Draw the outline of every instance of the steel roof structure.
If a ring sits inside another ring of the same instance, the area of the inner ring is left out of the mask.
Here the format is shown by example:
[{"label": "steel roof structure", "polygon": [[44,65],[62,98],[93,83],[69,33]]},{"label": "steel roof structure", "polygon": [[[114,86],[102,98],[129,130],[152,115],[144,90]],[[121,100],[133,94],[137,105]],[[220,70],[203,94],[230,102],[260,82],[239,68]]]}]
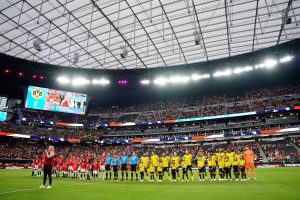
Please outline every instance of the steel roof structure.
[{"label": "steel roof structure", "polygon": [[0,52],[9,55],[37,62],[68,67],[103,69],[136,69],[161,67],[194,63],[224,58],[255,51],[280,44],[300,37],[300,0],[290,0],[5,0],[0,3]]}]

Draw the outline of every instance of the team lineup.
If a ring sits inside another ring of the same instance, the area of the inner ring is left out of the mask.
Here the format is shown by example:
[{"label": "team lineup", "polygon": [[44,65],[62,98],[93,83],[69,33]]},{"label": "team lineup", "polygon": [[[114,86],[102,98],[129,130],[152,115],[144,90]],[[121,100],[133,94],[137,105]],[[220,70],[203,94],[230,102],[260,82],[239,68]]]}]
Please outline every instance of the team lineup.
[{"label": "team lineup", "polygon": [[[98,159],[90,155],[84,157],[82,156],[78,158],[71,156],[65,160],[62,156],[51,160],[53,168],[49,171],[56,177],[80,179],[85,179],[87,180],[94,179],[122,181],[126,180],[137,181],[144,181],[144,180],[161,182],[165,180],[176,181],[194,181],[193,166],[195,160],[198,171],[197,179],[200,181],[217,181],[215,180],[224,181],[230,180],[241,181],[245,181],[250,179],[249,169],[252,169],[252,175],[254,180],[256,180],[254,166],[254,153],[246,147],[245,153],[236,152],[229,150],[221,150],[215,153],[209,153],[205,156],[203,152],[199,152],[193,161],[193,156],[187,149],[183,156],[179,157],[176,152],[170,154],[162,153],[161,157],[157,155],[155,151],[152,151],[151,155],[144,154],[139,158],[134,151],[130,157],[124,152],[120,154],[111,155],[110,153],[104,153]],[[44,168],[44,178],[46,173],[50,173],[45,168],[44,163],[49,161],[45,155],[44,160],[36,159],[32,165],[32,176],[36,173],[40,176]],[[49,175],[49,182],[52,181],[52,175]],[[181,167],[182,173],[178,173]]]}]

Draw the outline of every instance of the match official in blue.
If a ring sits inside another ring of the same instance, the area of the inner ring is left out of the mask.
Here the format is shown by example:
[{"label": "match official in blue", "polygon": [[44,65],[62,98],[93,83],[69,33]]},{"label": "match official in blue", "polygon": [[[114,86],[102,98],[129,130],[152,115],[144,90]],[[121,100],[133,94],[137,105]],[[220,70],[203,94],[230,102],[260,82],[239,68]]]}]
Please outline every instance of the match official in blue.
[{"label": "match official in blue", "polygon": [[127,170],[128,160],[129,160],[127,154],[126,156],[126,152],[124,151],[122,156],[121,157],[121,165],[122,177],[121,181],[124,181],[124,170],[126,174],[126,179],[128,182],[128,174]]},{"label": "match official in blue", "polygon": [[135,152],[134,151],[131,157],[130,157],[131,173],[131,181],[133,181],[133,173],[135,173],[136,177],[136,182],[138,179],[138,175],[136,171],[138,162],[138,157],[137,157]]},{"label": "match official in blue", "polygon": [[107,153],[106,159],[105,160],[105,164],[106,176],[105,180],[108,180],[108,171],[110,175],[110,181],[111,179],[111,168],[112,158],[110,154],[111,153]]},{"label": "match official in blue", "polygon": [[117,156],[116,154],[112,160],[113,169],[114,175],[114,180],[117,181],[118,179],[118,171],[120,163],[120,159],[119,159],[118,155]]}]

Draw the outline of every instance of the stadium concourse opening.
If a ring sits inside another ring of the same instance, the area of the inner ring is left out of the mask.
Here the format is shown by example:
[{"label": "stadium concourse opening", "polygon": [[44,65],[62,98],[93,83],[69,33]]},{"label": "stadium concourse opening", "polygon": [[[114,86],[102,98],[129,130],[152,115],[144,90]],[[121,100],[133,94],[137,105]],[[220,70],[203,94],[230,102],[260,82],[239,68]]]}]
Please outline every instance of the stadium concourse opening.
[{"label": "stadium concourse opening", "polygon": [[299,199],[300,159],[300,36],[300,1],[286,0],[277,1],[271,0],[129,0],[63,0],[38,1],[30,0],[8,0],[0,3],[0,199],[156,199],[241,199]]}]

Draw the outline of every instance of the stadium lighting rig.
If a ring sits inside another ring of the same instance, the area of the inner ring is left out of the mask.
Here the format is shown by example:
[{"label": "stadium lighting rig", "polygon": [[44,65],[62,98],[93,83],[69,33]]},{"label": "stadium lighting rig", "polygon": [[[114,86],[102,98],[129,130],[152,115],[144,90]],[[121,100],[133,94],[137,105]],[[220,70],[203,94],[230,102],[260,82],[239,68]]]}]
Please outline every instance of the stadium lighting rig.
[{"label": "stadium lighting rig", "polygon": [[229,76],[232,74],[232,70],[231,69],[227,69],[223,71],[216,71],[213,75],[213,77],[216,77]]},{"label": "stadium lighting rig", "polygon": [[280,63],[284,63],[289,62],[293,59],[293,56],[288,55],[288,56],[283,57],[280,59]]},{"label": "stadium lighting rig", "polygon": [[[144,85],[148,85],[152,84],[162,86],[169,84],[185,84],[191,81],[195,82],[204,79],[208,79],[212,77],[216,78],[223,77],[227,77],[232,75],[236,75],[248,72],[255,70],[264,69],[271,69],[275,67],[279,63],[286,63],[292,61],[294,57],[290,55],[283,56],[278,59],[269,58],[262,62],[257,64],[244,66],[245,67],[228,68],[221,70],[216,71],[213,73],[195,73],[188,75],[182,75],[174,74],[167,77],[165,76],[159,76],[151,80],[149,79],[141,79],[138,84]],[[99,85],[107,85],[111,83],[108,79],[104,78],[94,79],[88,79],[80,77],[75,78],[71,79],[64,75],[57,77],[57,81],[62,84],[71,84],[75,86],[88,85],[88,84]],[[122,86],[126,86],[128,84],[128,80],[118,80],[116,83]],[[7,69],[3,72],[6,74],[9,74],[11,70]]]},{"label": "stadium lighting rig", "polygon": [[70,83],[70,79],[68,77],[64,76],[61,76],[57,78],[57,81],[62,84],[66,84]]},{"label": "stadium lighting rig", "polygon": [[140,84],[143,85],[149,85],[150,84],[150,80],[146,79],[142,79],[144,80],[140,80]]},{"label": "stadium lighting rig", "polygon": [[272,68],[276,66],[277,65],[277,61],[273,59],[267,59],[264,63],[265,67],[268,68]]},{"label": "stadium lighting rig", "polygon": [[94,79],[92,80],[92,84],[97,85],[106,85],[110,84],[110,81],[106,79],[102,78],[103,79]]},{"label": "stadium lighting rig", "polygon": [[210,78],[210,74],[192,74],[191,77],[192,80],[195,81],[203,79],[207,79]]},{"label": "stadium lighting rig", "polygon": [[78,86],[90,84],[90,81],[82,77],[77,77],[73,79],[72,80],[72,85],[74,86]]}]

